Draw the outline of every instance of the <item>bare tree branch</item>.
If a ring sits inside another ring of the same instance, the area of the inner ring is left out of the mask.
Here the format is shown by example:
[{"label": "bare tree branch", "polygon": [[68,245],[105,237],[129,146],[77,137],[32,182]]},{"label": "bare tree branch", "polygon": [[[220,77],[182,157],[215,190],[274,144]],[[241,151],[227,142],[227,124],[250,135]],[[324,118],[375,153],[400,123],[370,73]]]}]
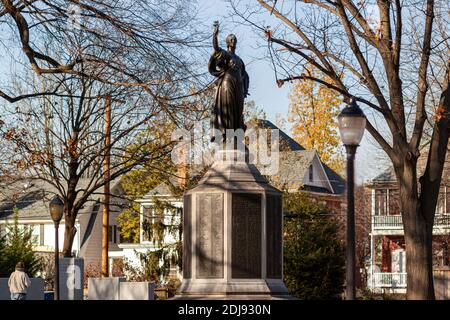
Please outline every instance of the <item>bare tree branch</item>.
[{"label": "bare tree branch", "polygon": [[427,72],[430,56],[430,51],[434,14],[434,0],[428,0],[427,3],[426,20],[422,47],[421,60],[418,73],[418,92],[416,106],[416,117],[412,137],[410,141],[410,145],[412,149],[416,149],[419,147],[422,136],[424,124],[426,120],[425,100],[428,89]]}]

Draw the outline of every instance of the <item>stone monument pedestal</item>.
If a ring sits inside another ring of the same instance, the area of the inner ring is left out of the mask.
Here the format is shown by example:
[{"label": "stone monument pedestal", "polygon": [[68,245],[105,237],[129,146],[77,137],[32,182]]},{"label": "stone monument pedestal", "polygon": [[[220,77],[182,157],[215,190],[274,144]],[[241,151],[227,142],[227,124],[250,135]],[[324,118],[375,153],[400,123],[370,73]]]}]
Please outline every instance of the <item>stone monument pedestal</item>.
[{"label": "stone monument pedestal", "polygon": [[282,211],[282,193],[270,185],[254,165],[247,162],[243,153],[235,150],[218,151],[218,156],[210,169],[200,181],[197,187],[186,192],[184,196],[183,229],[183,280],[177,298],[199,298],[212,299],[226,296],[259,298],[264,299],[274,296],[287,296],[288,292],[283,282]]}]

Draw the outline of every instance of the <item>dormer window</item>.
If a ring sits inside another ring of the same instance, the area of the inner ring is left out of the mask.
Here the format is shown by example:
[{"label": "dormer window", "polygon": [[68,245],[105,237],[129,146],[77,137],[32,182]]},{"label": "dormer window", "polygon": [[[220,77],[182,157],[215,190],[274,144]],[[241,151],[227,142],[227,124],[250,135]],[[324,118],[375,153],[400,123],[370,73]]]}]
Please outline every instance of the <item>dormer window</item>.
[{"label": "dormer window", "polygon": [[312,163],[309,167],[309,182],[313,182],[314,178],[313,180],[314,173],[313,170],[313,166]]}]

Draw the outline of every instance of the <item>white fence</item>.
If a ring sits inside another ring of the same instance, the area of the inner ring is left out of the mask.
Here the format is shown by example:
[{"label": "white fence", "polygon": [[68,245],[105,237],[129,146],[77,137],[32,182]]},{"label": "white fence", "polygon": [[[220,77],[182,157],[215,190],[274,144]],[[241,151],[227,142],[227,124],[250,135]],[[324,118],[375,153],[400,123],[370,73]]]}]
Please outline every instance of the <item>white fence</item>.
[{"label": "white fence", "polygon": [[370,286],[373,288],[406,288],[407,277],[407,273],[397,273],[377,272],[372,274],[371,278],[369,281]]}]

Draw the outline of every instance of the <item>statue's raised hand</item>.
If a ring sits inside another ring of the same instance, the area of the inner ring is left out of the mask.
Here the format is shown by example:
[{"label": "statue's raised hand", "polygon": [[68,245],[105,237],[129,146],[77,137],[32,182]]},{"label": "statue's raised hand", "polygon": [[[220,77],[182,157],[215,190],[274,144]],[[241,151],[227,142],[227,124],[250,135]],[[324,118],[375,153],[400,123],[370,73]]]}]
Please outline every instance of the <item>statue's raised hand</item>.
[{"label": "statue's raised hand", "polygon": [[215,21],[213,25],[214,28],[213,33],[214,36],[217,36],[219,32],[219,22],[217,21]]}]

